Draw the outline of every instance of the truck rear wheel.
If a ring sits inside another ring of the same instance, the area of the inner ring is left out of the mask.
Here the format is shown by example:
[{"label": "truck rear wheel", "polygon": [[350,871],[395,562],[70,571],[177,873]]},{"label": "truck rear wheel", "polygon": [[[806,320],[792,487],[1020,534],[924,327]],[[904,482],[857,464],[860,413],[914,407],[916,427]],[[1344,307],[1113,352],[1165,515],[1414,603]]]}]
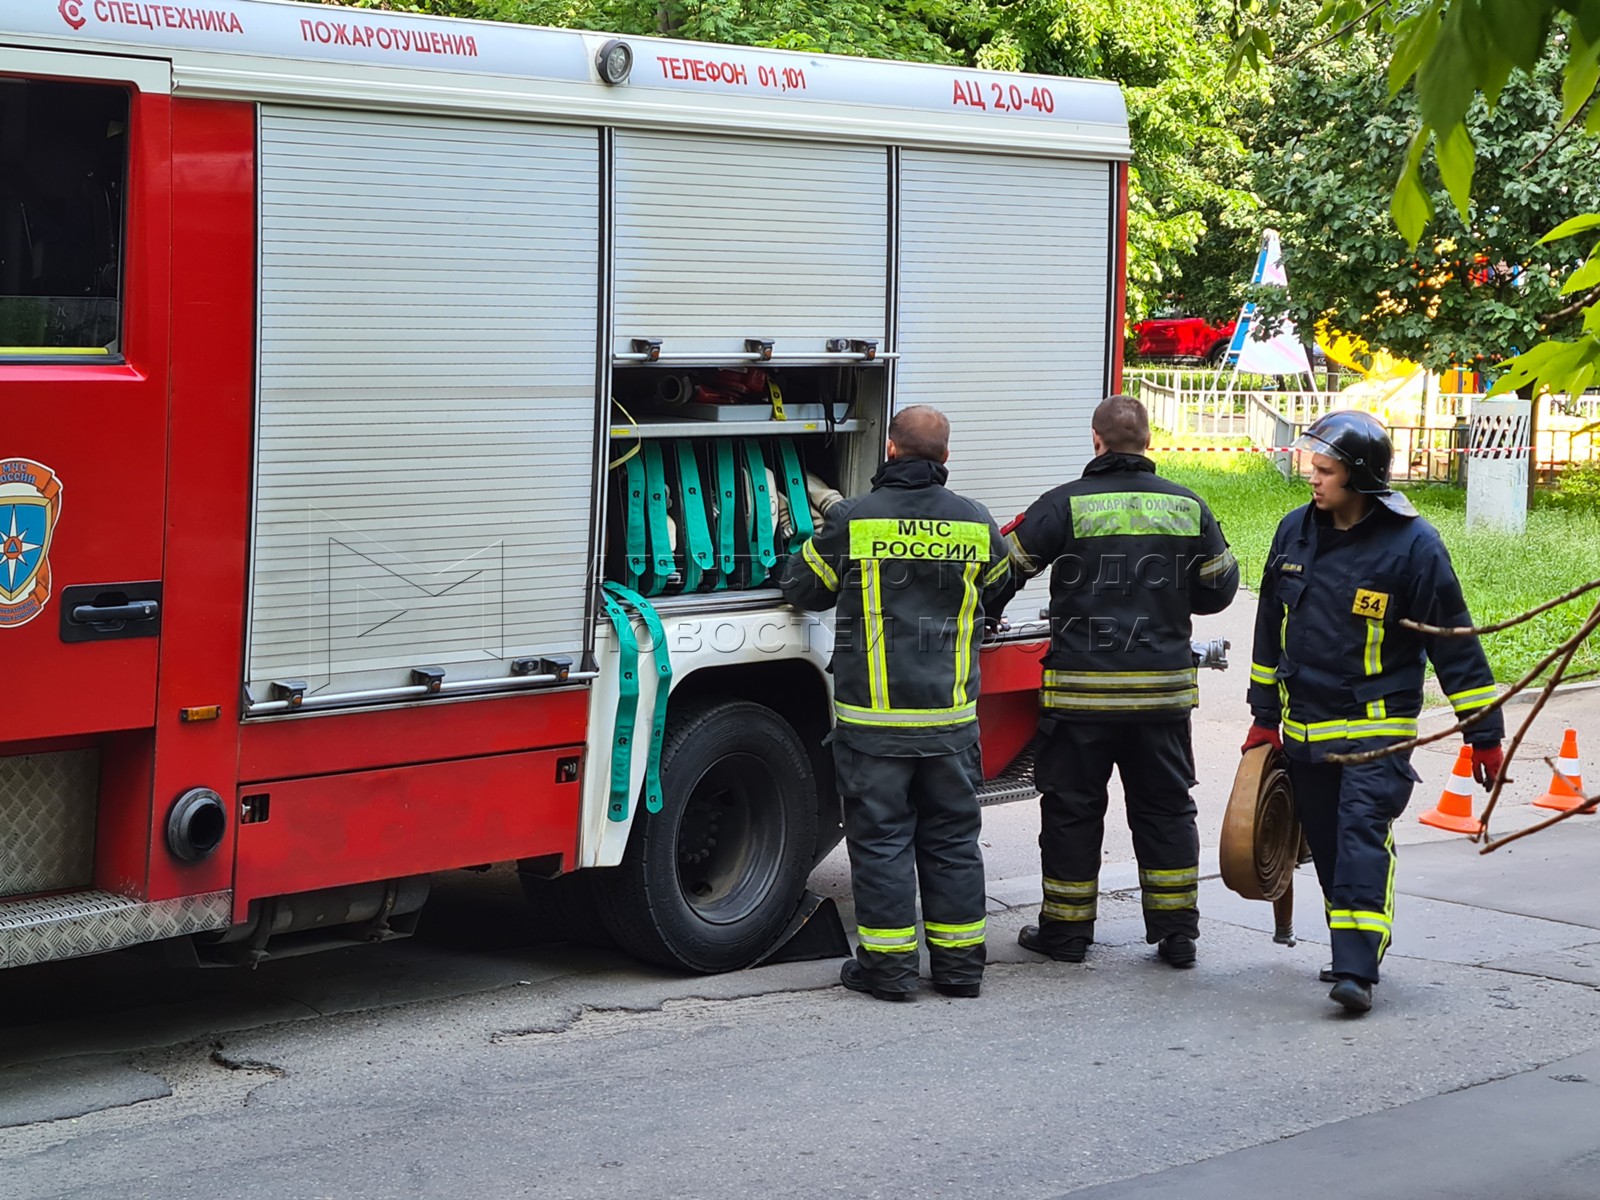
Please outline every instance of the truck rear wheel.
[{"label": "truck rear wheel", "polygon": [[618,946],[643,959],[705,973],[735,970],[748,965],[767,950],[796,910],[809,871],[816,834],[816,785],[809,757],[795,730],[773,710],[749,701],[694,701],[669,719],[661,756],[662,810],[636,814],[623,865],[595,875],[601,917]]}]

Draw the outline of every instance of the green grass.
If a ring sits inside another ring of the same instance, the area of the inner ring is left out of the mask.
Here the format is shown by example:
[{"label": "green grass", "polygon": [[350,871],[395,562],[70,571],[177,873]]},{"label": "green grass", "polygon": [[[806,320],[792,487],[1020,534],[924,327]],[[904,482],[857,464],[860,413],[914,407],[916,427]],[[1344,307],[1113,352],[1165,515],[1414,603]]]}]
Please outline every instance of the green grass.
[{"label": "green grass", "polygon": [[[1564,505],[1545,493],[1538,496],[1523,537],[1465,529],[1465,491],[1453,487],[1422,485],[1405,489],[1417,508],[1438,530],[1449,549],[1474,620],[1483,625],[1506,619],[1600,576],[1600,507]],[[1257,585],[1275,528],[1285,513],[1310,498],[1305,483],[1285,481],[1266,457],[1251,454],[1161,453],[1157,444],[1155,455],[1161,474],[1195,490],[1213,509],[1238,557],[1246,586]],[[1592,594],[1483,640],[1497,681],[1507,682],[1520,677],[1561,640],[1575,632],[1594,602]],[[1580,649],[1569,674],[1600,671],[1600,636],[1594,636]]]}]

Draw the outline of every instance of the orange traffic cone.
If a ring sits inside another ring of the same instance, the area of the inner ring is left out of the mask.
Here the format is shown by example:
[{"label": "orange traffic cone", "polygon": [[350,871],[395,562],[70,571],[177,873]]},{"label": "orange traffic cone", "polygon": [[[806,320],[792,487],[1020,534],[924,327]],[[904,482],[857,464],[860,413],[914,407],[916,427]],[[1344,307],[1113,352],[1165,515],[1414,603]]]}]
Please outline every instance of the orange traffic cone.
[{"label": "orange traffic cone", "polygon": [[1545,794],[1532,803],[1536,806],[1562,811],[1569,811],[1587,803],[1580,797],[1583,790],[1576,741],[1576,730],[1568,728],[1565,732],[1561,749],[1549,789]]},{"label": "orange traffic cone", "polygon": [[1463,745],[1436,808],[1420,815],[1420,823],[1451,831],[1466,834],[1478,834],[1482,829],[1482,824],[1473,817],[1471,790],[1473,784],[1472,747]]}]

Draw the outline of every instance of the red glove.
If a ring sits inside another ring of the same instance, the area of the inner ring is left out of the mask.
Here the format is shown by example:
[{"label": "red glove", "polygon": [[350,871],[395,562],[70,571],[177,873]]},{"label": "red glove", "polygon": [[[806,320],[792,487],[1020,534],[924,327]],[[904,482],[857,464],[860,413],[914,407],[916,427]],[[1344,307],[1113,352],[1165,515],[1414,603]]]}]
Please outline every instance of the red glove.
[{"label": "red glove", "polygon": [[1490,790],[1503,771],[1504,765],[1504,754],[1500,743],[1496,742],[1491,746],[1476,746],[1472,748],[1472,759],[1474,778],[1486,790]]},{"label": "red glove", "polygon": [[1258,746],[1266,745],[1281,751],[1283,746],[1278,728],[1265,726],[1258,723],[1252,725],[1241,748],[1241,753],[1245,753]]}]

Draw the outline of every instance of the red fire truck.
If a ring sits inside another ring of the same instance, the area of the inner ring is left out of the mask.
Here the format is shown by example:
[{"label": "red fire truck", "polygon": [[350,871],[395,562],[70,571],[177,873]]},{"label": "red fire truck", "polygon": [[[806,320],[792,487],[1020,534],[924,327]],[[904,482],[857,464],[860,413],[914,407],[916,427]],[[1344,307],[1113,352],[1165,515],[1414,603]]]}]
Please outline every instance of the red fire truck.
[{"label": "red fire truck", "polygon": [[[952,484],[1006,518],[1083,464],[1091,405],[1118,384],[1127,127],[1120,91],[1110,84],[418,17],[263,0],[6,0],[0,20],[0,647],[13,684],[0,732],[0,966],[17,966],[177,938],[207,960],[253,962],[304,943],[406,933],[437,871],[516,861],[535,900],[591,917],[634,954],[704,972],[757,962],[791,924],[808,872],[839,834],[828,760],[830,624],[782,606],[770,573],[814,525],[807,475],[852,494],[868,486],[895,406],[932,402],[953,419]],[[986,648],[980,709],[989,773],[1001,777],[1032,735],[1039,643],[1029,636]]]}]

